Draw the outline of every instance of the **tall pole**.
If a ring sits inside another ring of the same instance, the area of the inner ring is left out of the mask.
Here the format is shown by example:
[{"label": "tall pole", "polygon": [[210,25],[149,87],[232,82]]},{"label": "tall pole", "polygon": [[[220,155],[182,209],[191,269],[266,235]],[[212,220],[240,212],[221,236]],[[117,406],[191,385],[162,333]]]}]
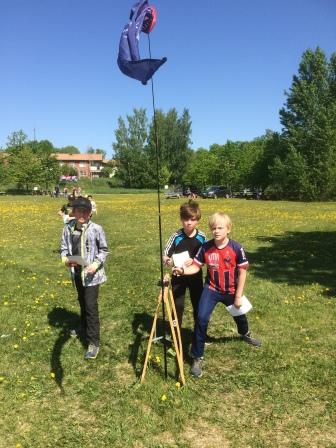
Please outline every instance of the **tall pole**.
[{"label": "tall pole", "polygon": [[[152,106],[153,108],[154,132],[154,138],[156,154],[156,165],[157,187],[157,197],[158,213],[159,235],[160,262],[161,283],[162,310],[163,332],[164,360],[164,367],[165,377],[167,380],[167,352],[166,329],[165,309],[164,298],[164,275],[163,271],[162,248],[162,237],[161,214],[160,191],[160,174],[161,156],[158,139],[155,102],[154,87],[153,77],[151,77]],[[148,33],[149,56],[151,60],[151,51],[150,38]]]}]

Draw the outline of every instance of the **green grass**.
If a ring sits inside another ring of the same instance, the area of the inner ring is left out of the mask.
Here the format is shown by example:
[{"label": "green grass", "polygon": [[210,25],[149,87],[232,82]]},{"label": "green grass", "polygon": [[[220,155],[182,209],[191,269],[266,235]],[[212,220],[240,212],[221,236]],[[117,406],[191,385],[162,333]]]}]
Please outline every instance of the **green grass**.
[{"label": "green grass", "polygon": [[[168,380],[163,377],[162,346],[154,345],[151,355],[161,357],[159,362],[151,361],[143,386],[139,381],[158,292],[157,281],[160,275],[158,233],[158,218],[155,194],[96,195],[98,214],[94,219],[105,228],[111,252],[107,264],[108,281],[100,290],[100,309],[102,332],[101,351],[96,361],[88,363],[83,360],[84,348],[79,340],[70,339],[67,332],[78,320],[78,305],[65,268],[61,266],[57,252],[62,224],[56,214],[63,200],[44,197],[0,197],[0,332],[1,340],[0,395],[2,414],[0,432],[0,447],[127,447],[142,448],[177,447],[189,448],[262,447],[336,447],[335,402],[335,307],[336,285],[334,262],[336,239],[336,203],[305,203],[232,200],[200,201],[203,217],[199,227],[207,232],[206,217],[219,209],[230,214],[234,224],[232,236],[245,246],[251,263],[245,292],[255,306],[248,317],[253,334],[264,341],[261,349],[252,348],[237,339],[234,323],[223,307],[216,308],[209,326],[209,333],[214,342],[206,348],[203,378],[194,381],[188,374],[188,358],[185,363],[187,385],[181,389],[176,387],[174,359],[168,358]],[[163,241],[179,226],[178,209],[183,200],[169,201],[162,199]],[[187,352],[192,330],[192,313],[188,298],[183,333]]]}]

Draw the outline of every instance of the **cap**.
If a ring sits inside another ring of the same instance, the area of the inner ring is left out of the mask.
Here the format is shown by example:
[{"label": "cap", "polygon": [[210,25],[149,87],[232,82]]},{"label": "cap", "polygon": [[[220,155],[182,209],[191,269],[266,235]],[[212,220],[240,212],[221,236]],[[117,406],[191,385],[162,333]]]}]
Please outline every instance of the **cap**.
[{"label": "cap", "polygon": [[82,208],[87,210],[91,212],[92,210],[92,206],[90,200],[86,198],[82,197],[79,197],[72,201],[71,206],[74,208]]}]

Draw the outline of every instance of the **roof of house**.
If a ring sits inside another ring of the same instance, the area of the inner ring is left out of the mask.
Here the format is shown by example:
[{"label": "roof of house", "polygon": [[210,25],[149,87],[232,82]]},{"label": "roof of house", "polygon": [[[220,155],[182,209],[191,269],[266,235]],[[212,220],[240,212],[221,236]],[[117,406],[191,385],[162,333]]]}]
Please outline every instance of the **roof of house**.
[{"label": "roof of house", "polygon": [[103,162],[103,155],[101,154],[77,154],[79,153],[74,154],[60,153],[57,153],[53,154],[57,160],[62,161],[99,161]]}]

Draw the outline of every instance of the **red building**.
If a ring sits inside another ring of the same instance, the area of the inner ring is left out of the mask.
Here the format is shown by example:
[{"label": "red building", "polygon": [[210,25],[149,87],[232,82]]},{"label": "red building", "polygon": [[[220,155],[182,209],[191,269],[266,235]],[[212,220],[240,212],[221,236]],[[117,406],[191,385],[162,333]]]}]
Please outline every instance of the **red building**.
[{"label": "red building", "polygon": [[101,172],[103,168],[107,163],[107,161],[103,159],[103,154],[75,154],[59,153],[54,154],[54,156],[59,162],[61,166],[65,164],[77,170],[77,178],[85,177],[89,177],[93,178],[101,176]]}]

